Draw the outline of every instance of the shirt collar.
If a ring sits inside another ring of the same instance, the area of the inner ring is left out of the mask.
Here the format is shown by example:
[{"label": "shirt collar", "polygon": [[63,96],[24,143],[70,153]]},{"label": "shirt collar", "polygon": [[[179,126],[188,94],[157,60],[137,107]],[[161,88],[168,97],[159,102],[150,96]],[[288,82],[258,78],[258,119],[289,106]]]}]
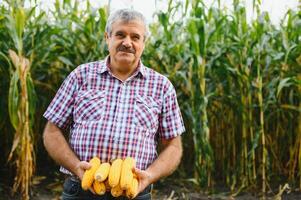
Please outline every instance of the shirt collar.
[{"label": "shirt collar", "polygon": [[109,56],[107,56],[104,60],[99,66],[97,71],[99,71],[97,72],[101,74],[107,71],[109,71],[109,69],[107,65],[108,60]]},{"label": "shirt collar", "polygon": [[[104,62],[99,66],[98,71],[101,74],[107,71],[110,72],[110,59],[109,61],[110,56],[107,56],[104,60]],[[144,78],[146,75],[146,68],[143,64],[140,58],[138,65],[137,69],[138,70],[134,72],[134,74],[138,74],[138,73],[142,75]]]}]

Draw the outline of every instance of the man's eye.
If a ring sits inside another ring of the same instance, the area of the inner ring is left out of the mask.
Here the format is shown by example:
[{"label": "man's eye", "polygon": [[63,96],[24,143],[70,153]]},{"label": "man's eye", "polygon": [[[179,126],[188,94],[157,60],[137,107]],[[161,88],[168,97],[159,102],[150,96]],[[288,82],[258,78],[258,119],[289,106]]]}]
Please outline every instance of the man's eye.
[{"label": "man's eye", "polygon": [[133,40],[137,41],[141,38],[139,36],[133,36]]},{"label": "man's eye", "polygon": [[121,37],[123,37],[123,34],[121,33],[116,33],[116,36]]}]

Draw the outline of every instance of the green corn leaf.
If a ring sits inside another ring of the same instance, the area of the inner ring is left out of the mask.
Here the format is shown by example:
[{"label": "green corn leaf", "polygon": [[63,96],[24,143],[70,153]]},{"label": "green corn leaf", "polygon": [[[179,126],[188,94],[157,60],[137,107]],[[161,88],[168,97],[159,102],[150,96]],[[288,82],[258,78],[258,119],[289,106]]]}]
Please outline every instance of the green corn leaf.
[{"label": "green corn leaf", "polygon": [[19,38],[21,39],[22,37],[25,25],[26,18],[24,9],[22,8],[18,8],[16,12],[15,18],[16,24],[16,29],[18,37]]},{"label": "green corn leaf", "polygon": [[275,96],[279,97],[279,95],[281,92],[283,88],[288,87],[292,85],[293,85],[293,81],[291,80],[294,80],[290,77],[286,78],[285,78],[281,80],[280,81],[277,88],[277,95]]},{"label": "green corn leaf", "polygon": [[9,115],[11,123],[15,130],[17,130],[19,122],[18,114],[19,100],[19,85],[18,87],[19,79],[18,73],[16,70],[13,74],[12,78],[11,78],[9,91],[8,102],[8,107]]},{"label": "green corn leaf", "polygon": [[70,66],[74,66],[74,64],[67,58],[63,56],[59,56],[58,59],[65,64]]},{"label": "green corn leaf", "polygon": [[31,127],[34,121],[35,111],[37,110],[35,110],[37,102],[37,97],[34,86],[33,81],[30,75],[28,75],[26,79],[27,85],[28,98],[29,108],[30,121],[31,125],[30,125]]},{"label": "green corn leaf", "polygon": [[98,9],[98,10],[100,17],[100,30],[101,32],[105,32],[105,28],[107,19],[106,15],[107,16],[106,10],[103,8],[102,8]]}]

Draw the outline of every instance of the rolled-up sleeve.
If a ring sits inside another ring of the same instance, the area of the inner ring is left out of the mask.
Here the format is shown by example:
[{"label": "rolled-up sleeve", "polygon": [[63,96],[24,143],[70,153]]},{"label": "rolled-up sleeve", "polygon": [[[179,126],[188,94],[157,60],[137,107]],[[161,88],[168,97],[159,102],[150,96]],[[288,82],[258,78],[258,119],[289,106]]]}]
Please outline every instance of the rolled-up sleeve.
[{"label": "rolled-up sleeve", "polygon": [[168,89],[164,95],[163,101],[162,110],[161,114],[159,118],[159,137],[163,139],[170,139],[182,134],[185,130],[185,126],[184,125],[183,120],[179,106],[177,100],[176,92],[173,86],[170,84],[168,87]]},{"label": "rolled-up sleeve", "polygon": [[57,92],[54,98],[48,107],[43,116],[48,120],[50,121],[59,127],[59,128],[66,129],[72,124],[72,120],[74,100],[78,85],[77,83],[77,79],[75,71],[72,71],[64,81],[63,83]]}]

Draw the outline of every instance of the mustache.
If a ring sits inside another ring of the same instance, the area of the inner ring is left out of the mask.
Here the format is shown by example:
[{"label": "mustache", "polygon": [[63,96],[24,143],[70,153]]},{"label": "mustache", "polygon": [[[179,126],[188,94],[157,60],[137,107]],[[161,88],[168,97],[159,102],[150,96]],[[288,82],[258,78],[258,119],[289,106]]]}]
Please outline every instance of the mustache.
[{"label": "mustache", "polygon": [[135,54],[135,49],[131,48],[132,47],[127,47],[123,45],[120,45],[117,49],[117,51],[123,51],[121,52],[131,53]]}]

